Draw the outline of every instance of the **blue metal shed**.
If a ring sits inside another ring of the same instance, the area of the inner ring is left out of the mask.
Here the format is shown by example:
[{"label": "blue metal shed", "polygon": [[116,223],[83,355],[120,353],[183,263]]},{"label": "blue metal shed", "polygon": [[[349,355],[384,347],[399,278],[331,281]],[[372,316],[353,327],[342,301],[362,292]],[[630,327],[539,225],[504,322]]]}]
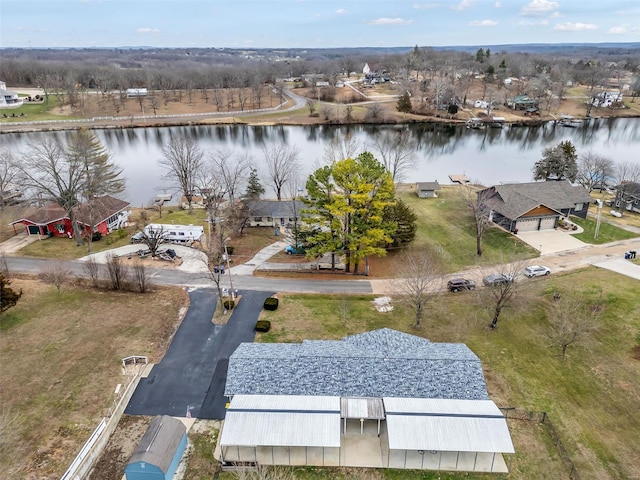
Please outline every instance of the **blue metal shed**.
[{"label": "blue metal shed", "polygon": [[186,428],[182,422],[170,416],[155,416],[125,468],[126,480],[171,480],[178,466],[187,444]]}]

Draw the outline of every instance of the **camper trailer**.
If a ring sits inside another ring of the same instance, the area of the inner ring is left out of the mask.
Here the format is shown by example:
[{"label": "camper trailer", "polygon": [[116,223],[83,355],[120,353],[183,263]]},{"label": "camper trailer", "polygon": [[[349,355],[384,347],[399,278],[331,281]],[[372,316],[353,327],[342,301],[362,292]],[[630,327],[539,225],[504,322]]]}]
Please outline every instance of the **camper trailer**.
[{"label": "camper trailer", "polygon": [[204,235],[204,229],[202,226],[186,225],[158,224],[150,224],[145,227],[145,233],[149,236],[157,235],[157,232],[162,231],[166,241],[173,243],[190,243],[194,241],[200,241],[202,236]]}]

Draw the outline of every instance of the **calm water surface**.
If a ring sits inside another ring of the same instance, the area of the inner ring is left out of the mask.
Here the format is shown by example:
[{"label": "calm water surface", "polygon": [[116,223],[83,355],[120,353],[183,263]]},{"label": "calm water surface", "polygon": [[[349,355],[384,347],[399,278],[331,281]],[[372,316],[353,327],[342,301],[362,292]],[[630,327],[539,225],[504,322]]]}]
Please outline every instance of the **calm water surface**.
[{"label": "calm water surface", "polygon": [[[300,175],[304,178],[326,159],[325,148],[333,138],[348,132],[363,146],[370,144],[375,136],[386,130],[408,129],[417,143],[416,164],[405,176],[404,181],[408,182],[437,180],[442,183],[449,183],[448,174],[463,174],[484,184],[494,184],[502,182],[531,181],[533,164],[540,159],[543,149],[565,140],[573,141],[579,155],[591,151],[604,155],[615,161],[640,162],[640,119],[596,119],[576,129],[548,124],[536,127],[505,127],[501,129],[471,130],[461,127],[420,124],[405,126],[355,126],[345,127],[323,126],[246,126],[235,125],[95,130],[96,134],[112,154],[115,162],[122,166],[127,182],[126,198],[135,205],[149,204],[156,195],[165,191],[167,182],[163,177],[164,172],[157,166],[162,146],[166,144],[171,134],[188,135],[196,138],[204,151],[212,151],[217,149],[251,155],[258,171],[264,168],[261,150],[263,145],[276,141],[283,141],[288,145],[297,147],[302,155]],[[66,136],[67,132],[0,134],[2,144],[16,150],[25,150],[37,135]],[[268,196],[272,195],[267,181],[263,180]]]}]

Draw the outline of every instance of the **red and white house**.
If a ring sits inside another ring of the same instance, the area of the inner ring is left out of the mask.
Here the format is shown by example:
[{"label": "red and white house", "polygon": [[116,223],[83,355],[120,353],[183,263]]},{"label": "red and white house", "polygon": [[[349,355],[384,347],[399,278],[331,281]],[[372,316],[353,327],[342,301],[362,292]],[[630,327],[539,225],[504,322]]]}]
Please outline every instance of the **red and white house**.
[{"label": "red and white house", "polygon": [[[82,204],[75,208],[75,216],[83,236],[91,232],[99,232],[104,235],[124,226],[127,222],[131,212],[127,210],[130,203],[107,195],[93,199],[91,215],[88,204]],[[67,212],[59,204],[51,203],[33,210],[23,218],[13,221],[9,225],[24,224],[27,234],[32,235],[53,236],[73,238],[74,233],[71,221]],[[89,224],[93,223],[93,229]],[[91,223],[90,217],[94,219]]]}]

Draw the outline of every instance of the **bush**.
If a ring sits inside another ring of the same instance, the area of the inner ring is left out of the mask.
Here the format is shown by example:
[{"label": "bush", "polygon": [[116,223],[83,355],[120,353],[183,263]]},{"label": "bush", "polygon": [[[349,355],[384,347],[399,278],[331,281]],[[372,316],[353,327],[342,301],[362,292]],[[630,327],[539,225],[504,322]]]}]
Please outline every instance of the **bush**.
[{"label": "bush", "polygon": [[231,300],[227,300],[225,301],[224,301],[223,305],[226,310],[231,310],[233,309],[235,305],[235,301]]},{"label": "bush", "polygon": [[277,298],[273,297],[270,297],[264,300],[264,308],[265,310],[274,311],[278,308],[278,304],[279,302]]},{"label": "bush", "polygon": [[227,245],[226,248],[226,253],[229,255],[233,255],[234,249],[234,247],[229,245]]},{"label": "bush", "polygon": [[271,325],[270,321],[263,320],[259,320],[258,322],[257,320],[255,327],[255,331],[260,332],[268,332],[270,329]]}]

